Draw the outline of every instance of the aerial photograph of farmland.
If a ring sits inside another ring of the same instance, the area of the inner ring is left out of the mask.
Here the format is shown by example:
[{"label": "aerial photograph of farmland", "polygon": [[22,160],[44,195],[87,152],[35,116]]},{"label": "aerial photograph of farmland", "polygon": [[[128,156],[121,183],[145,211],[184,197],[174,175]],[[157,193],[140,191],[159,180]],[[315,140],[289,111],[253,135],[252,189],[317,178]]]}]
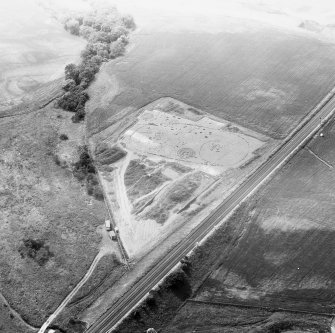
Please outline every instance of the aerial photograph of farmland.
[{"label": "aerial photograph of farmland", "polygon": [[330,0],[0,0],[0,13],[0,333],[248,333],[335,333],[335,3]]}]

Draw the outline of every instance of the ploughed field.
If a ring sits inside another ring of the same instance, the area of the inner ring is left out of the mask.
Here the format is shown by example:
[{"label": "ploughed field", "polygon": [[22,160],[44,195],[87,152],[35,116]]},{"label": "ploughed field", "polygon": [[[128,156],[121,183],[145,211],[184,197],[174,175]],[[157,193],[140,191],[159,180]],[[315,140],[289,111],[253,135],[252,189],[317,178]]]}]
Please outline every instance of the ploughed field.
[{"label": "ploughed field", "polygon": [[181,309],[177,316],[173,320],[162,332],[165,333],[187,333],[191,332],[226,333],[270,333],[274,332],[287,333],[323,333],[330,332],[331,318],[324,316],[309,315],[300,313],[289,313],[268,311],[264,309],[254,308],[248,308],[189,302],[187,302]]},{"label": "ploughed field", "polygon": [[128,53],[123,57],[104,66],[91,90],[91,97],[88,126],[89,130],[95,133],[104,128],[111,118],[125,108],[134,110],[159,98],[168,96],[177,99],[214,115],[239,124],[275,138],[282,138],[333,88],[335,69],[335,45],[325,43],[304,34],[294,34],[270,28],[263,27],[258,29],[227,31],[218,33],[186,32],[174,33],[141,31],[134,35]]},{"label": "ploughed field", "polygon": [[62,77],[64,72],[65,65],[69,63],[78,61],[80,52],[84,47],[85,41],[78,37],[70,35],[56,19],[50,17],[50,13],[48,13],[39,5],[31,1],[25,3],[22,1],[13,0],[13,1],[0,4],[0,106],[0,115],[5,110],[22,102],[33,101],[35,102],[46,97],[49,93],[50,87],[42,85]]},{"label": "ploughed field", "polygon": [[[221,303],[232,303],[262,306],[295,310],[311,311],[321,313],[334,313],[335,266],[334,262],[335,245],[334,241],[335,187],[335,176],[333,166],[335,162],[335,125],[333,121],[323,132],[325,137],[315,137],[311,143],[297,154],[251,202],[243,208],[236,217],[245,223],[238,245],[233,245],[228,253],[214,269],[197,294],[195,299],[213,301]],[[218,248],[216,253],[223,254],[223,250]]]}]

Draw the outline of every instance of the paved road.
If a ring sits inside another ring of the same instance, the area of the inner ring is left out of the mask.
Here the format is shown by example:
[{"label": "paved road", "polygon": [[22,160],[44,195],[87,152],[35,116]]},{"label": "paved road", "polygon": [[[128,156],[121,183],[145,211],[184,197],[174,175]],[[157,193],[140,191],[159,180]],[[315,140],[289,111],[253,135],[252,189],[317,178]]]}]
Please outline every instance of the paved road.
[{"label": "paved road", "polygon": [[201,241],[207,234],[243,201],[255,191],[262,183],[291,157],[320,127],[320,119],[324,120],[332,115],[335,107],[335,98],[333,97],[318,112],[291,137],[291,139],[284,143],[278,151],[255,171],[245,182],[230,195],[196,228],[183,240],[176,246],[152,269],[142,278],[122,297],[105,313],[101,316],[99,320],[88,329],[85,333],[104,333],[111,332],[113,328],[155,285],[160,282],[180,260],[195,247],[197,242]]}]

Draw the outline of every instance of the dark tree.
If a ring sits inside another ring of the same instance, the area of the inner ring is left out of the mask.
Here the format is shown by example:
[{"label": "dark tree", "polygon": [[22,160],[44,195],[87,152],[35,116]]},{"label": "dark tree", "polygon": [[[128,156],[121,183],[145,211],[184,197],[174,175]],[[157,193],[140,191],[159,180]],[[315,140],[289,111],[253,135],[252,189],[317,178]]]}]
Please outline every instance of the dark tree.
[{"label": "dark tree", "polygon": [[27,239],[23,240],[23,244],[20,246],[18,250],[22,258],[30,258],[34,260],[39,266],[42,266],[46,264],[46,263],[53,255],[49,249],[49,246],[45,244],[44,240],[36,239]]},{"label": "dark tree", "polygon": [[76,87],[65,93],[58,101],[58,106],[62,108],[67,111],[76,112],[85,105],[86,102],[89,98],[88,94],[84,91],[82,87],[78,86],[76,86]]},{"label": "dark tree", "polygon": [[62,86],[62,89],[66,91],[70,91],[76,87],[76,85],[75,81],[71,79],[67,79]]},{"label": "dark tree", "polygon": [[74,164],[74,170],[77,171],[81,171],[85,173],[86,175],[90,173],[95,173],[95,169],[93,163],[93,162],[88,152],[88,150],[87,146],[82,146],[84,147],[80,147],[80,154],[79,161]]},{"label": "dark tree", "polygon": [[83,120],[84,120],[85,116],[85,110],[83,106],[82,108],[78,109],[74,115],[73,115],[71,119],[72,119],[73,123],[78,123]]},{"label": "dark tree", "polygon": [[78,75],[79,77],[79,72],[78,67],[74,64],[67,64],[65,68],[65,77],[68,81],[69,79],[73,80],[76,84],[79,84],[79,80]]}]

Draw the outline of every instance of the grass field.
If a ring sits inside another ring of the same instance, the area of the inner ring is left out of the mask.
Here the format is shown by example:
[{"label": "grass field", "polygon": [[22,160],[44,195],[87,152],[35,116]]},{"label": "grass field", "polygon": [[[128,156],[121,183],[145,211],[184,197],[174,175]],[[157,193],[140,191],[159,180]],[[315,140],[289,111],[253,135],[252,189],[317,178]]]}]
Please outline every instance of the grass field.
[{"label": "grass field", "polygon": [[[334,241],[334,226],[333,219],[335,212],[334,200],[335,176],[331,166],[335,164],[335,125],[333,121],[324,131],[325,137],[317,137],[304,149],[298,153],[268,185],[257,196],[244,211],[242,218],[245,222],[243,234],[238,244],[212,273],[198,293],[197,298],[221,301],[236,301],[248,304],[261,304],[276,307],[334,313],[335,308]],[[329,164],[328,166],[313,155],[310,151]]]},{"label": "grass field", "polygon": [[104,66],[91,90],[88,126],[97,130],[123,109],[137,109],[161,97],[169,96],[225,119],[268,135],[274,138],[283,138],[324,96],[334,86],[335,68],[335,46],[306,36],[263,27],[262,29],[240,32],[203,33],[199,32],[162,33],[140,32],[132,38],[133,44],[126,56]]},{"label": "grass field", "polygon": [[13,312],[6,300],[4,300],[0,295],[0,332],[3,333],[36,333],[38,329],[33,329],[35,328],[29,326],[24,322],[18,318],[16,313],[13,313]]},{"label": "grass field", "polygon": [[[84,275],[98,251],[101,236],[96,232],[96,228],[103,223],[105,216],[104,205],[88,196],[85,187],[73,177],[72,172],[55,164],[54,155],[60,142],[59,136],[64,133],[68,135],[69,141],[79,139],[75,137],[75,131],[65,125],[70,122],[71,113],[48,107],[40,111],[19,117],[2,119],[0,123],[0,144],[2,153],[0,159],[0,230],[1,234],[0,247],[1,254],[0,263],[0,289],[12,308],[21,314],[22,318],[34,326],[39,326]],[[2,306],[0,312],[2,317]]]}]

